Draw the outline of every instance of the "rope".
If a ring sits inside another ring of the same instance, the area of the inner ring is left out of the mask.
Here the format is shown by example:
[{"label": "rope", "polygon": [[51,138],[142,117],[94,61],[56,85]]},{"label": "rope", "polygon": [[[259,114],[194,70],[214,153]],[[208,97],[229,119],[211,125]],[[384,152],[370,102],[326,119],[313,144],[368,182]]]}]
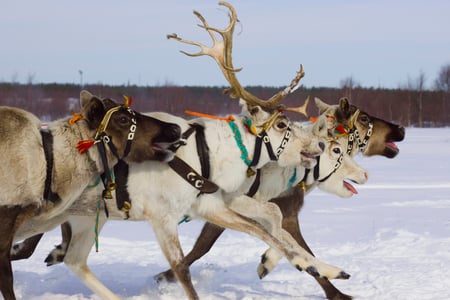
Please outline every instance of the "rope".
[{"label": "rope", "polygon": [[98,251],[98,246],[99,248],[98,242],[99,230],[98,232],[99,215],[101,207],[101,200],[100,197],[97,203],[96,215],[95,222],[94,231],[94,235],[95,247],[97,253]]},{"label": "rope", "polygon": [[234,120],[230,121],[228,123],[234,135],[236,143],[241,152],[241,158],[247,166],[250,166],[252,162],[249,157],[248,152],[244,144],[243,143],[241,134],[238,127],[237,126],[234,122]]},{"label": "rope", "polygon": [[297,178],[297,170],[298,169],[294,168],[294,171],[292,175],[289,179],[288,184],[288,189],[292,188]]},{"label": "rope", "polygon": [[226,118],[203,113],[191,111],[189,110],[187,110],[183,111],[187,114],[188,114],[199,117],[203,117],[217,120],[221,120],[229,122],[234,121],[234,117],[230,115],[227,117]]},{"label": "rope", "polygon": [[[96,252],[98,252],[99,243],[98,242],[99,233],[98,228],[99,216],[101,208],[101,199],[100,197],[97,203],[96,213],[94,231],[94,237]],[[100,182],[101,181],[101,177],[99,176],[96,181],[96,182],[90,185],[88,185],[88,188],[93,188],[97,186]],[[110,169],[109,171],[110,173],[113,179],[115,178],[114,174]]]},{"label": "rope", "polygon": [[179,225],[185,222],[187,223],[188,222],[191,220],[189,216],[187,215],[186,215],[178,222],[178,226]]}]

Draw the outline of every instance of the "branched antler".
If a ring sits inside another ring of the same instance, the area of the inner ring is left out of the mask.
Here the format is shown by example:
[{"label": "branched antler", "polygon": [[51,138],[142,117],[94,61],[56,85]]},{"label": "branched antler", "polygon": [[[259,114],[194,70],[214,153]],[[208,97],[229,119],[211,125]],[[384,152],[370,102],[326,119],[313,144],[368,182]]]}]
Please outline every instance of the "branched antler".
[{"label": "branched antler", "polygon": [[[226,6],[229,10],[228,16],[230,20],[229,25],[223,30],[211,27],[207,23],[204,17],[198,12],[194,10],[194,14],[198,17],[202,24],[197,25],[206,30],[210,36],[213,44],[210,48],[201,43],[187,40],[180,38],[176,33],[167,35],[167,39],[174,39],[180,42],[191,45],[198,46],[201,50],[197,53],[188,53],[184,51],[179,51],[184,54],[193,57],[205,55],[212,57],[218,65],[226,79],[230,83],[230,88],[225,89],[224,93],[229,94],[231,98],[240,98],[250,104],[257,105],[265,108],[271,110],[277,109],[278,103],[289,94],[293,92],[298,88],[300,80],[304,75],[303,67],[300,64],[300,69],[290,85],[267,100],[260,99],[243,88],[236,77],[236,73],[242,70],[242,68],[234,68],[232,61],[232,52],[233,34],[236,22],[239,21],[235,10],[233,6],[226,2],[220,0],[219,5]],[[221,40],[217,38],[214,33],[221,35]]]}]

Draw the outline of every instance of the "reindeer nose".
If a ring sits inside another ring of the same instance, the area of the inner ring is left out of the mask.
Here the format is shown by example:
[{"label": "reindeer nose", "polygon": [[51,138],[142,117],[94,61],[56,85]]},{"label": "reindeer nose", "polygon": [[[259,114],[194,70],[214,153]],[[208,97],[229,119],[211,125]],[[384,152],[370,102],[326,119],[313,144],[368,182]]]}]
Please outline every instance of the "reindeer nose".
[{"label": "reindeer nose", "polygon": [[170,123],[166,125],[168,126],[164,126],[163,133],[166,137],[171,142],[177,141],[181,136],[181,128],[176,124],[170,124]]}]

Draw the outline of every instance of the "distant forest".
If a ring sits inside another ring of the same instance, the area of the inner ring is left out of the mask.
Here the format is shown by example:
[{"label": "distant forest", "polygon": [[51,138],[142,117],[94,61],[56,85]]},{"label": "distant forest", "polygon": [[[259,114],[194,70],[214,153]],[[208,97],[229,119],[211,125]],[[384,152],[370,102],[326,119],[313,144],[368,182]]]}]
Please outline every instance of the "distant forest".
[{"label": "distant forest", "polygon": [[[139,112],[162,111],[190,118],[183,113],[185,109],[216,115],[224,115],[241,112],[237,101],[223,94],[223,87],[160,86],[156,87],[89,85],[83,86],[72,84],[36,84],[0,83],[0,105],[19,107],[34,113],[44,122],[67,116],[72,112],[79,112],[79,96],[81,89],[85,89],[100,97],[108,97],[121,101],[124,94],[133,97],[133,108]],[[341,88],[300,88],[284,100],[283,104],[290,106],[298,106],[308,97],[317,97],[330,104],[337,104],[340,97],[346,97],[354,104],[373,115],[409,127],[441,127],[450,125],[450,91],[446,89],[431,91],[418,88],[410,89],[390,89],[353,87],[348,85]],[[246,89],[261,98],[267,99],[283,88],[254,86]],[[312,101],[307,112],[312,116],[317,115],[317,109]]]}]

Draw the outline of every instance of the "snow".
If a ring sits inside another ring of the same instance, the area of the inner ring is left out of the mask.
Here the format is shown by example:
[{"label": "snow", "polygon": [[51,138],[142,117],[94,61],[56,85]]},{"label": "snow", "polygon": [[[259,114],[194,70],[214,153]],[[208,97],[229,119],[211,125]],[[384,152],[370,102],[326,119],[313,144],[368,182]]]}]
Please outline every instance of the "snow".
[{"label": "snow", "polygon": [[[382,157],[356,158],[370,172],[369,181],[363,186],[356,186],[360,193],[349,199],[342,199],[315,190],[307,196],[300,218],[304,236],[318,258],[342,268],[353,276],[348,281],[336,280],[332,281],[340,290],[359,299],[450,299],[450,199],[450,128],[430,129],[407,128],[405,141],[398,143],[401,152],[394,160]],[[241,233],[227,230],[208,254],[191,267],[193,282],[201,298],[210,300],[223,299],[325,299],[323,291],[311,276],[297,271],[285,260],[263,280],[259,280],[256,271],[260,256],[267,247],[261,241]],[[89,266],[106,286],[125,299],[135,300],[154,299],[186,299],[185,294],[178,284],[156,284],[151,276],[166,269],[168,265],[155,240],[150,226],[144,222],[127,222],[111,221],[106,225],[99,238],[99,253],[93,249],[88,261]],[[45,235],[33,256],[28,260],[13,262],[17,299],[43,300],[78,299],[98,299],[65,265],[46,267],[43,261],[54,245],[59,243],[59,229]],[[185,251],[189,251],[202,227],[202,221],[191,221],[180,226],[180,238]]]}]

